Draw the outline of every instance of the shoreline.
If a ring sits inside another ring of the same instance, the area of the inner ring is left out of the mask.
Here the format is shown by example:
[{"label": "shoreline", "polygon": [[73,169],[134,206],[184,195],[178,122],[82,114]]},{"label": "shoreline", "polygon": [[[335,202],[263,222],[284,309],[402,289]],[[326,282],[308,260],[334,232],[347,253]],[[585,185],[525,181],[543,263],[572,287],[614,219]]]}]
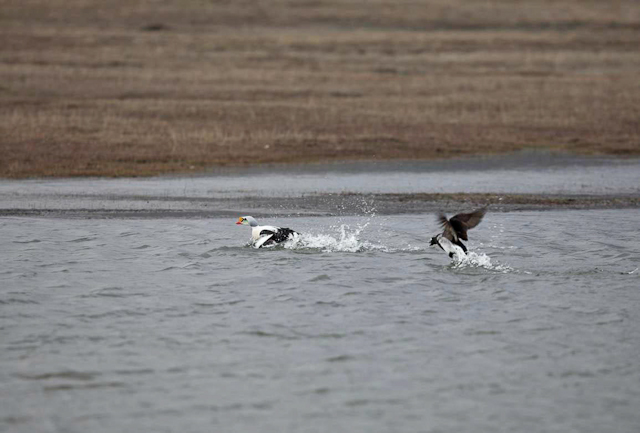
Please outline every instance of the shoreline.
[{"label": "shoreline", "polygon": [[[428,166],[433,169],[443,169],[474,163],[480,168],[506,168],[496,166],[494,161],[521,155],[559,155],[560,162],[555,161],[554,165],[562,164],[561,160],[578,161],[589,165],[612,161],[623,163],[640,161],[640,144],[637,149],[621,155],[615,152],[583,152],[552,147],[517,147],[489,153],[465,151],[461,156],[455,154],[420,156],[412,158],[410,154],[402,154],[398,156],[382,158],[356,157],[310,159],[300,158],[291,158],[280,160],[272,160],[268,159],[263,162],[227,161],[205,165],[192,166],[180,168],[183,163],[171,168],[148,170],[141,168],[110,172],[96,171],[85,171],[75,172],[72,168],[57,172],[43,171],[32,171],[18,175],[3,175],[0,170],[0,181],[60,180],[71,179],[141,179],[164,178],[201,177],[231,173],[259,173],[275,171],[285,172],[290,171],[332,171],[344,166],[350,171],[367,170],[372,167],[378,170],[389,171],[385,166],[391,166],[412,164],[417,167]],[[527,163],[523,160],[525,166],[538,165],[536,161]],[[483,165],[484,161],[489,161],[489,165]]]},{"label": "shoreline", "polygon": [[[0,209],[0,217],[28,217],[74,219],[186,219],[235,218],[240,215],[249,213],[264,218],[277,217],[330,216],[424,214],[431,214],[441,211],[449,213],[488,205],[491,212],[545,211],[558,210],[613,209],[640,209],[640,195],[597,195],[494,194],[490,193],[477,194],[457,193],[444,194],[432,193],[400,194],[345,193],[341,194],[320,194],[301,197],[271,197],[267,198],[251,197],[220,199],[189,197],[182,198],[140,197],[133,205],[130,197],[110,197],[101,201],[104,207],[95,209],[75,207],[63,208],[45,207]],[[170,207],[176,202],[180,203],[180,209]],[[127,202],[124,208],[112,205]]]},{"label": "shoreline", "polygon": [[58,181],[90,179],[94,180],[159,179],[179,179],[202,178],[218,176],[228,176],[274,174],[345,173],[352,174],[378,172],[425,172],[487,170],[564,168],[573,166],[590,167],[606,165],[623,165],[640,163],[640,145],[638,155],[590,154],[551,148],[527,148],[508,150],[497,153],[469,153],[462,155],[456,155],[426,158],[401,158],[373,159],[369,158],[320,160],[316,161],[298,161],[251,163],[227,163],[200,168],[196,171],[167,172],[154,174],[112,175],[84,175],[56,176],[36,175],[29,177],[0,177],[0,182]]},{"label": "shoreline", "polygon": [[252,214],[256,216],[288,216],[385,215],[419,213],[452,212],[487,205],[495,212],[510,212],[528,210],[581,209],[623,209],[640,207],[640,159],[625,159],[606,157],[586,157],[565,153],[526,151],[496,156],[468,157],[437,161],[344,161],[332,164],[261,166],[222,169],[189,176],[168,175],[149,178],[80,178],[13,180],[0,180],[0,217],[103,218],[216,218]]}]

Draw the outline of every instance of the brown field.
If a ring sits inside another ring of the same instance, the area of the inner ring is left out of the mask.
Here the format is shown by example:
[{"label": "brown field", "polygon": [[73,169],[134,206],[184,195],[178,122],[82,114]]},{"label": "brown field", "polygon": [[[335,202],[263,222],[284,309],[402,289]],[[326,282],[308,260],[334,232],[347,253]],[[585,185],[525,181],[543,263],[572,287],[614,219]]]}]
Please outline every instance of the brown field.
[{"label": "brown field", "polygon": [[198,170],[217,165],[275,162],[307,162],[351,159],[436,158],[533,148],[633,156],[640,155],[640,3],[636,0],[605,1],[585,0],[491,0],[485,1],[343,0],[179,1],[135,0],[0,0],[0,177],[100,175],[104,176],[147,175]]}]

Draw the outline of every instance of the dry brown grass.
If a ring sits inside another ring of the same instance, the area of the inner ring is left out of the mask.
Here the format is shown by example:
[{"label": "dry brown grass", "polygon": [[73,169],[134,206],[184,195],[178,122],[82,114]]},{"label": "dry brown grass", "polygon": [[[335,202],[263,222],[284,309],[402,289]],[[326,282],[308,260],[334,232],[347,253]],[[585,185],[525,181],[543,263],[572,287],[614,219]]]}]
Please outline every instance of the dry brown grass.
[{"label": "dry brown grass", "polygon": [[345,0],[186,1],[0,0],[0,177],[91,175],[146,175],[203,169],[211,165],[262,162],[300,162],[341,159],[428,158],[507,151],[533,147],[623,155],[640,155],[640,6],[636,0],[612,1],[561,0],[557,1],[492,0],[484,2],[453,1]]}]

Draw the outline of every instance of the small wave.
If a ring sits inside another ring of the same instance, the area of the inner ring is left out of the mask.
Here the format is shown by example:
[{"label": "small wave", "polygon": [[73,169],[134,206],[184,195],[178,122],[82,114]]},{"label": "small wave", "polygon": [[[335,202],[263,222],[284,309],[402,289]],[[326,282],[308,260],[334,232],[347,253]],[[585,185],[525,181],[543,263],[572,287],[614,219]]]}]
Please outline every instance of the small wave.
[{"label": "small wave", "polygon": [[16,373],[15,376],[22,379],[33,380],[65,379],[70,379],[74,380],[87,381],[92,380],[101,375],[97,372],[68,371],[60,371],[58,372],[49,372],[37,374],[31,373]]},{"label": "small wave", "polygon": [[77,384],[62,384],[46,386],[43,387],[43,390],[48,392],[59,391],[66,391],[80,389],[88,389],[111,388],[115,388],[126,387],[126,383],[115,381],[110,382],[97,383]]},{"label": "small wave", "polygon": [[30,239],[32,240],[18,241],[13,241],[13,243],[20,244],[38,243],[42,242],[41,240],[37,239]]},{"label": "small wave", "polygon": [[93,241],[97,239],[97,237],[95,236],[87,236],[85,237],[80,237],[75,239],[69,240],[66,242],[73,243],[80,243]]},{"label": "small wave", "polygon": [[12,298],[8,298],[6,299],[0,299],[0,305],[19,304],[40,304],[36,301],[28,299]]},{"label": "small wave", "polygon": [[454,255],[452,262],[454,269],[460,269],[470,267],[479,267],[490,270],[505,273],[511,272],[515,269],[507,265],[499,264],[492,264],[490,257],[483,253],[478,253],[470,251],[466,255],[462,256]]}]

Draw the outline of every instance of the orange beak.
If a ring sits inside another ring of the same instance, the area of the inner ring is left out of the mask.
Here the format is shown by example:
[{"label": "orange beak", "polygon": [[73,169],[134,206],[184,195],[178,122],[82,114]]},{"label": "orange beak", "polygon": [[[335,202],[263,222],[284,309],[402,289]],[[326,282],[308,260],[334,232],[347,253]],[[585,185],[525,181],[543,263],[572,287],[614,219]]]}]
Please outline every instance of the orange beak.
[{"label": "orange beak", "polygon": [[241,225],[241,223],[242,222],[238,221],[234,224],[239,225]]}]

